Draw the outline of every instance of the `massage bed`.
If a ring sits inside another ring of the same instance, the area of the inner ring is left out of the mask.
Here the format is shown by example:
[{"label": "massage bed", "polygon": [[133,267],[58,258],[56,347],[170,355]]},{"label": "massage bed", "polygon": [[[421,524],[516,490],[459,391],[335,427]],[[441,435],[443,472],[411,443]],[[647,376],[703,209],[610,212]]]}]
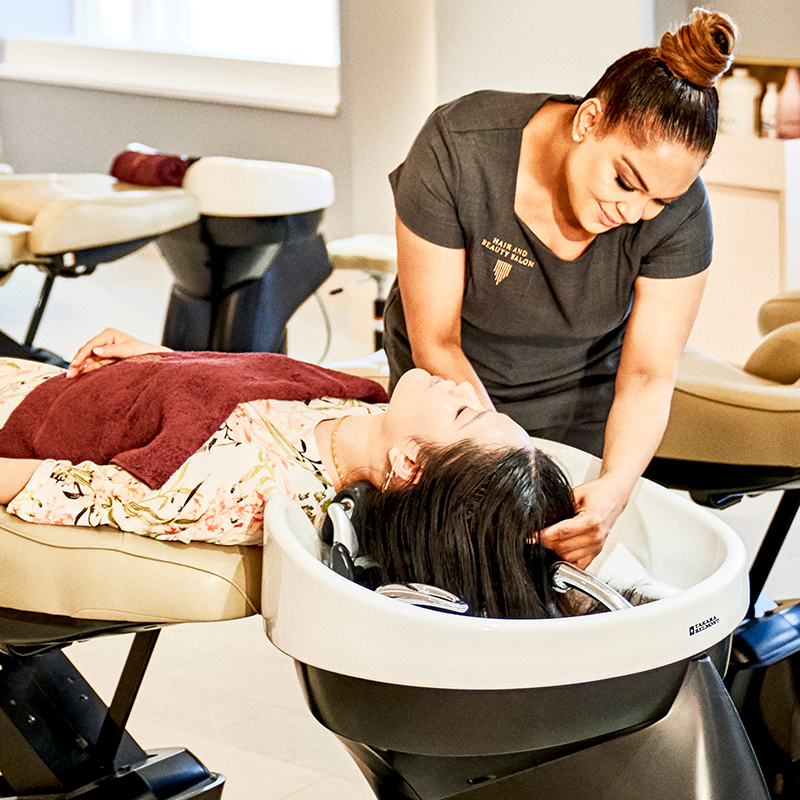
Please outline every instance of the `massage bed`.
[{"label": "massage bed", "polygon": [[[171,544],[108,529],[64,528],[26,523],[0,511],[0,738],[0,797],[219,798],[225,780],[181,747],[147,752],[123,730],[161,626],[262,613],[268,638],[296,661],[311,713],[344,742],[379,798],[546,797],[583,799],[768,797],[744,730],[722,683],[730,637],[748,608],[745,548],[732,531],[708,512],[658,486],[642,481],[596,567],[602,578],[646,587],[663,598],[644,606],[587,617],[547,620],[493,620],[440,613],[376,594],[335,573],[317,557],[316,536],[303,512],[287,498],[275,497],[267,505],[268,544],[263,549]],[[97,636],[134,631],[135,635],[116,695],[107,708],[68,661],[69,644]],[[597,471],[596,459],[563,446],[544,444],[579,482]]]}]

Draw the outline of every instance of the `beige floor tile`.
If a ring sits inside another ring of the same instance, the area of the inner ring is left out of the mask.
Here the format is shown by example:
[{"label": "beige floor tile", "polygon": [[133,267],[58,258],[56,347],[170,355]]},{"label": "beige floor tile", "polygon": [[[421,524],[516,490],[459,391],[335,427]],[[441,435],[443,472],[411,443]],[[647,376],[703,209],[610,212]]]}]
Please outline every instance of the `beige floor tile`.
[{"label": "beige floor tile", "polygon": [[316,783],[302,789],[295,793],[288,796],[285,800],[375,800],[375,796],[364,780],[359,783],[339,778],[326,778]]},{"label": "beige floor tile", "polygon": [[230,744],[245,749],[270,755],[312,769],[316,769],[331,775],[354,780],[359,776],[358,770],[349,754],[335,736],[315,720],[308,711],[290,711],[273,707],[261,711],[248,720],[224,730],[220,735]]}]

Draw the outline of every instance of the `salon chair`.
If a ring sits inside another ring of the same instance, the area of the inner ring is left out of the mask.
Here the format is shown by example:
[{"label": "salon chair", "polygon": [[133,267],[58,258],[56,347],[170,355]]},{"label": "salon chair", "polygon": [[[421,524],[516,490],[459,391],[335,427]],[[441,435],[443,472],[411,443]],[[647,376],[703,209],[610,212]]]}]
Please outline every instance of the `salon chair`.
[{"label": "salon chair", "polygon": [[[221,796],[225,778],[210,771],[183,747],[145,752],[124,729],[161,628],[171,624],[234,619],[259,613],[261,584],[261,548],[167,543],[107,528],[73,528],[26,523],[0,509],[0,773],[0,797],[81,798],[96,800],[138,800],[200,798],[215,800]],[[124,633],[135,634],[112,701],[107,707],[71,663],[64,651],[85,639]]]},{"label": "salon chair", "polygon": [[668,425],[663,440],[645,475],[670,488],[688,491],[696,503],[724,510],[747,496],[777,491],[782,496],[750,569],[750,601],[747,617],[734,636],[731,665],[726,682],[749,731],[770,785],[795,798],[800,792],[800,771],[783,774],[792,766],[776,756],[775,737],[766,730],[761,693],[768,668],[800,652],[800,603],[784,603],[777,608],[762,592],[800,505],[800,292],[788,292],[767,301],[759,310],[759,330],[764,337],[742,368],[688,347],[681,359]]},{"label": "salon chair", "polygon": [[101,264],[114,261],[143,247],[168,231],[191,224],[198,219],[198,202],[191,194],[176,188],[147,188],[120,182],[109,176],[97,174],[47,175],[16,175],[0,173],[0,285],[8,279],[16,267],[27,264],[35,266],[46,275],[23,342],[18,342],[0,330],[0,355],[35,359],[63,365],[61,358],[34,345],[35,336],[56,278],[72,278],[89,275]]},{"label": "salon chair", "polygon": [[[318,535],[299,506],[284,497],[271,498],[264,513],[269,538],[264,548],[167,543],[115,530],[34,525],[0,512],[0,797],[103,800],[219,799],[225,781],[183,748],[145,751],[124,728],[161,627],[171,624],[240,618],[261,611],[270,640],[295,659],[312,713],[342,740],[381,799],[549,797],[553,800],[627,800],[631,798],[721,800],[736,796],[766,800],[766,791],[744,731],[719,677],[727,661],[730,635],[747,607],[745,547],[724,523],[663,488],[641,482],[597,572],[607,583],[633,584],[664,599],[633,609],[565,620],[489,620],[435,612],[366,590],[332,570],[317,556]],[[135,633],[113,700],[106,706],[69,661],[67,651],[85,638]],[[578,483],[597,471],[597,460],[562,446],[544,442]]]},{"label": "salon chair", "polygon": [[100,263],[112,262],[156,240],[174,277],[174,281],[161,343],[178,350],[286,352],[286,325],[290,317],[332,272],[320,226],[324,210],[333,202],[333,179],[328,171],[292,164],[207,156],[194,162],[184,176],[182,187],[143,187],[102,175],[0,175],[0,284],[21,264],[34,264],[47,275],[22,344],[0,331],[0,355],[38,359],[65,366],[62,358],[34,346],[35,336],[56,277],[89,276]]}]

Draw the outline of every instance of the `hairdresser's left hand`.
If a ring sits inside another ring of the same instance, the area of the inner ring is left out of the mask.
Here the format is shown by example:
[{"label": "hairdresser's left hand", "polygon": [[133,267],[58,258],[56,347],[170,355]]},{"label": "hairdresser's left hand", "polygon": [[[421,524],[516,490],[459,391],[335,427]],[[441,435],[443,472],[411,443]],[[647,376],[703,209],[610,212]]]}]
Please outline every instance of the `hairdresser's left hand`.
[{"label": "hairdresser's left hand", "polygon": [[584,570],[600,552],[614,523],[626,504],[627,498],[620,497],[619,492],[614,490],[610,482],[602,478],[576,487],[573,492],[577,512],[575,517],[561,521],[541,531],[540,541],[546,547],[555,551],[560,558],[574,564]]}]

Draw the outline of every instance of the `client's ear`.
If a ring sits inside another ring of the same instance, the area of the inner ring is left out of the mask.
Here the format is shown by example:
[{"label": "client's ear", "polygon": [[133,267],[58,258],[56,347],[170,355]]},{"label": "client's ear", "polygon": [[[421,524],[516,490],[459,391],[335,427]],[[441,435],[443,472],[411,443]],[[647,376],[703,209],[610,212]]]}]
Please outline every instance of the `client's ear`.
[{"label": "client's ear", "polygon": [[388,455],[390,467],[398,481],[405,483],[418,480],[417,463],[417,459],[419,451],[419,445],[414,442],[409,442],[407,446],[403,447],[392,446],[389,451]]}]

